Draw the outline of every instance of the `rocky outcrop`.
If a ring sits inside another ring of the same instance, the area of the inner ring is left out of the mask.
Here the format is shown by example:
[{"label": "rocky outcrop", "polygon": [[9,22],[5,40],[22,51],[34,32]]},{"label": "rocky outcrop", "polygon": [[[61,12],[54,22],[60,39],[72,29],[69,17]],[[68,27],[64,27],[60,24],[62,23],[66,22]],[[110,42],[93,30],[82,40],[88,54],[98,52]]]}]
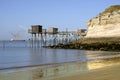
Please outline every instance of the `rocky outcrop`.
[{"label": "rocky outcrop", "polygon": [[88,29],[88,33],[87,33],[86,37],[120,37],[120,5],[116,5],[112,6],[106,9],[106,10],[95,17],[87,22]]}]

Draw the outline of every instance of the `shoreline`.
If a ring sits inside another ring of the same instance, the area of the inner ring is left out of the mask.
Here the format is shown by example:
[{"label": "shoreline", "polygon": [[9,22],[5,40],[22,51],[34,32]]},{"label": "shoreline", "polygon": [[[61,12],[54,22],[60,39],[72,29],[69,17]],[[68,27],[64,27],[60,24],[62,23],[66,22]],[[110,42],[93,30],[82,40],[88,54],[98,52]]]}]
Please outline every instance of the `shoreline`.
[{"label": "shoreline", "polygon": [[[106,79],[110,80],[111,78],[111,74],[113,78],[118,72],[120,74],[118,71],[117,73],[118,69],[120,72],[119,66],[120,68],[120,57],[114,57],[112,58],[97,60],[95,60],[87,62],[82,63],[76,62],[67,63],[55,65],[47,66],[44,67],[44,66],[31,67],[30,69],[30,66],[27,70],[27,68],[23,69],[13,69],[9,71],[6,71],[6,73],[3,69],[3,72],[0,72],[0,80],[8,80],[6,79],[12,80],[39,80],[37,79],[42,80],[79,80],[77,79],[86,80],[102,80]],[[105,78],[107,74],[108,77],[107,78]],[[21,78],[19,79],[17,78],[19,77],[21,76]],[[118,66],[117,68],[115,67]],[[95,78],[97,77],[98,79]],[[117,79],[119,80],[119,78]],[[117,80],[116,78],[115,80]],[[110,76],[110,79],[109,77]]]},{"label": "shoreline", "polygon": [[115,64],[120,64],[120,56],[115,56],[111,57],[103,58],[94,59],[86,61],[80,62],[82,61],[77,60],[79,61],[73,61],[60,63],[56,63],[42,64],[34,65],[22,66],[18,66],[5,68],[1,68],[0,71],[1,72],[8,71],[9,73],[9,70],[17,70],[15,71],[19,70],[17,71],[21,70],[25,70],[34,68],[38,68],[43,67],[41,68],[53,67],[65,65],[68,64],[66,65],[79,64],[86,64],[88,69],[90,70],[104,67],[108,66],[117,65]]},{"label": "shoreline", "polygon": [[120,61],[120,55],[114,55],[106,57],[100,58],[102,57],[95,59],[91,59],[84,61],[79,60],[64,62],[58,63],[54,63],[40,64],[30,65],[20,66],[6,67],[0,68],[0,70],[4,70],[2,71],[7,70],[9,70],[14,69],[12,70],[16,69],[20,70],[29,68],[40,67],[53,66],[53,67],[56,66],[67,64],[71,64],[75,63],[78,64],[79,63],[80,64],[85,63],[89,64],[87,63],[96,62],[94,63],[99,62],[110,61],[114,60],[113,61],[116,59]]},{"label": "shoreline", "polygon": [[[61,76],[57,76],[53,78],[49,79],[52,80],[79,80],[77,79],[82,80],[114,80],[112,79],[116,80],[120,80],[120,76],[119,78],[120,74],[120,61],[119,63],[120,57],[116,58],[118,59],[113,58],[113,59],[100,60],[99,62],[99,60],[94,62],[95,61],[91,62],[90,61],[91,67],[92,68],[88,70],[90,71],[77,72],[73,74],[70,74],[68,75],[69,74]],[[105,66],[106,65],[108,66]]]},{"label": "shoreline", "polygon": [[120,80],[120,76],[119,78],[120,74],[120,68],[119,70],[120,64],[118,65],[114,65],[107,67],[102,68],[89,71],[90,72],[85,72],[77,73],[65,76],[60,77],[56,77],[49,80],[79,80],[77,79],[82,80]]}]

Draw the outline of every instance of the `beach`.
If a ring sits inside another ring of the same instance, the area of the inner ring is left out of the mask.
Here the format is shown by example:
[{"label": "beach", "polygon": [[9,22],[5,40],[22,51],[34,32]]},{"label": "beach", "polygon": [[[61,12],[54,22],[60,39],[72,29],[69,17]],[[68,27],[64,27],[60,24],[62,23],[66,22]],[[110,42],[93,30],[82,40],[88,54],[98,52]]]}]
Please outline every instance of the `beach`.
[{"label": "beach", "polygon": [[[117,58],[103,60],[104,61],[98,61],[96,65],[96,66],[97,68],[94,67],[94,68],[89,69],[89,71],[78,72],[70,75],[59,77],[53,77],[55,78],[50,80],[120,80],[120,68],[119,57]],[[98,62],[101,63],[105,62],[105,66],[104,64],[102,67],[97,67],[98,66]],[[107,64],[106,61],[106,60],[107,60]],[[90,63],[91,64],[94,62]],[[92,64],[91,67],[93,66]]]},{"label": "beach", "polygon": [[72,75],[61,77],[58,78],[58,77],[52,80],[120,80],[120,64],[118,65],[114,65],[107,67],[93,70],[88,71],[90,72],[77,73]]},{"label": "beach", "polygon": [[[2,70],[4,71],[0,73],[0,80],[115,80],[120,80],[120,57],[112,57],[114,58],[110,58],[99,60],[95,60],[83,63],[73,62],[58,64],[51,65],[47,66],[35,67],[23,68],[23,69],[21,68],[9,70]],[[22,77],[19,79],[18,78],[18,77]]]}]

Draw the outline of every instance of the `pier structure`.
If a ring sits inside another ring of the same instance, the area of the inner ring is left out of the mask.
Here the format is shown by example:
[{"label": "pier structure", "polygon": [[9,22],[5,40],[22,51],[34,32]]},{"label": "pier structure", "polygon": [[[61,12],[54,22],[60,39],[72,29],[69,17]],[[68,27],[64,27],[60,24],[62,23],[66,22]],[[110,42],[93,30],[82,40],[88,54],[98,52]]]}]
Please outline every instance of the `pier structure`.
[{"label": "pier structure", "polygon": [[47,38],[47,30],[46,29],[42,29],[42,35],[41,36],[43,37],[43,41],[41,39],[41,45],[42,43],[43,42],[43,46],[46,46]]},{"label": "pier structure", "polygon": [[[73,38],[74,40],[76,35],[74,34],[77,32],[73,31],[68,31],[66,28],[66,31],[62,31],[58,32],[58,35],[61,37],[58,37],[62,39],[61,40],[60,43],[66,44],[72,41],[73,41]],[[60,40],[60,39],[59,39],[59,40]]]},{"label": "pier structure", "polygon": [[36,47],[49,46],[60,44],[67,44],[73,41],[76,41],[80,39],[80,38],[85,36],[87,32],[87,30],[85,29],[79,29],[76,31],[70,31],[67,29],[64,31],[59,31],[58,28],[52,27],[47,28],[49,29],[42,29],[42,26],[40,25],[33,25],[32,24],[31,29],[28,30],[28,34],[29,32],[32,36],[30,40],[30,41],[32,45],[32,47]]},{"label": "pier structure", "polygon": [[42,25],[33,25],[30,27],[32,28],[28,30],[28,34],[29,32],[32,36],[30,40],[32,48],[33,47],[39,47],[43,44],[40,45],[40,44],[42,40]]},{"label": "pier structure", "polygon": [[58,37],[57,33],[58,35],[58,28],[53,27],[49,27],[47,31],[48,37],[49,35],[48,40],[48,44],[51,45],[56,45],[58,40],[57,37]]}]

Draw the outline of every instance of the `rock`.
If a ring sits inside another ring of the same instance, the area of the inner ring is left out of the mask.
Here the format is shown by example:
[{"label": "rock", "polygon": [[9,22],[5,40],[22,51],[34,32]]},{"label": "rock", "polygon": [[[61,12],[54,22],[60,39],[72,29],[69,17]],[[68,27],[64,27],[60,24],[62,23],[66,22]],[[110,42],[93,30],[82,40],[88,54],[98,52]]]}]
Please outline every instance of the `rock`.
[{"label": "rock", "polygon": [[112,6],[108,8],[103,12],[97,16],[87,22],[88,29],[88,33],[87,33],[86,37],[120,37],[120,5],[116,5]]}]

